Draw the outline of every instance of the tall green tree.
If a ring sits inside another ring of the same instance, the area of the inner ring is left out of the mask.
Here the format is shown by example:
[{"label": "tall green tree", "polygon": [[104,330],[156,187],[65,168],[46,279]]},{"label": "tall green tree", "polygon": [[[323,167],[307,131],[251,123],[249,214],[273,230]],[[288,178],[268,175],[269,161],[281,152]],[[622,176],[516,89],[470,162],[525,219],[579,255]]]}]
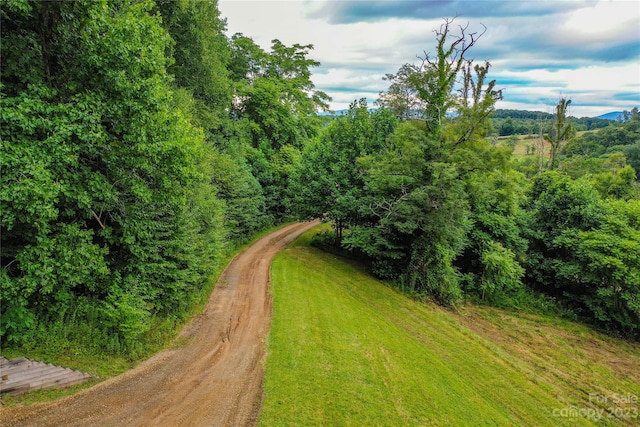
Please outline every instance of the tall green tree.
[{"label": "tall green tree", "polygon": [[597,191],[584,179],[573,180],[569,177],[555,172],[548,172],[534,178],[529,194],[527,235],[530,247],[527,262],[527,276],[531,283],[540,290],[564,301],[590,321],[611,330],[616,330],[637,337],[640,330],[640,221],[638,200],[603,201]]},{"label": "tall green tree", "polygon": [[[67,313],[74,311],[76,317],[98,315],[100,322],[95,324],[124,347],[132,350],[154,316],[173,316],[183,311],[215,263],[210,262],[219,252],[222,205],[197,166],[203,147],[203,134],[193,128],[181,113],[173,108],[167,53],[171,40],[157,15],[152,14],[153,2],[114,1],[38,2],[15,1],[3,6],[2,55],[9,71],[2,76],[2,171],[0,197],[2,213],[2,336],[11,341],[27,340],[38,321],[43,328],[55,321],[65,321]],[[14,53],[27,45],[26,56]]]},{"label": "tall green tree", "polygon": [[216,195],[225,202],[224,225],[231,240],[239,240],[264,226],[267,220],[264,191],[251,170],[244,147],[247,143],[247,137],[242,128],[229,117],[234,89],[233,80],[231,41],[225,37],[226,23],[220,16],[216,1],[170,0],[156,1],[156,8],[162,19],[162,23],[172,38],[167,54],[172,59],[168,71],[173,77],[173,85],[177,87],[173,102],[188,118],[192,124],[203,129],[207,143],[203,148],[201,171],[206,172],[209,183],[217,190]]},{"label": "tall green tree", "polygon": [[427,124],[423,122],[403,122],[390,138],[387,147],[380,153],[362,161],[365,168],[366,197],[360,209],[368,214],[367,221],[356,225],[345,240],[347,246],[362,251],[372,258],[375,273],[386,278],[400,278],[412,291],[428,293],[446,304],[460,297],[457,275],[452,263],[464,244],[467,225],[467,203],[464,196],[464,189],[456,168],[438,158],[440,146],[427,136]]},{"label": "tall green tree", "polygon": [[231,38],[232,52],[230,63],[231,76],[235,83],[236,93],[232,115],[237,118],[243,118],[250,121],[254,147],[258,147],[265,140],[273,150],[285,145],[299,145],[302,138],[313,136],[314,131],[312,118],[319,109],[327,109],[328,96],[320,91],[316,90],[311,78],[311,69],[318,66],[318,62],[307,57],[314,46],[295,44],[288,47],[278,40],[272,40],[271,52],[265,52],[249,38],[237,33]]},{"label": "tall green tree", "polygon": [[364,192],[364,172],[359,162],[360,158],[379,152],[385,144],[385,140],[396,129],[396,120],[390,110],[382,109],[370,112],[365,98],[351,104],[348,113],[334,119],[324,131],[318,141],[307,146],[303,153],[301,167],[295,172],[293,185],[295,189],[298,213],[303,217],[325,217],[333,222],[335,228],[337,240],[342,242],[343,230],[361,222],[363,217],[361,210]]},{"label": "tall green tree", "polygon": [[487,29],[480,33],[476,32],[468,32],[468,26],[460,26],[457,34],[453,33],[452,25],[454,20],[445,19],[444,23],[435,31],[436,37],[436,53],[432,56],[425,53],[420,73],[415,73],[412,77],[420,98],[426,102],[425,119],[428,127],[428,131],[434,139],[439,139],[447,112],[455,105],[455,99],[452,95],[456,81],[465,66],[469,65],[468,53]]},{"label": "tall green tree", "polygon": [[250,140],[246,156],[254,174],[264,191],[267,212],[278,220],[288,215],[288,167],[275,167],[274,157],[280,159],[291,158],[292,149],[300,151],[307,141],[316,135],[319,123],[315,113],[320,109],[326,109],[329,97],[316,89],[311,79],[311,70],[320,63],[307,57],[314,46],[295,44],[288,47],[278,40],[272,40],[271,52],[266,52],[254,43],[252,39],[236,33],[231,39],[230,75],[234,82],[234,99],[230,113]]},{"label": "tall green tree", "polygon": [[[473,225],[467,189],[473,189],[465,184],[473,170],[492,170],[492,162],[483,157],[479,140],[487,134],[488,118],[501,94],[495,87],[495,81],[487,81],[488,63],[474,66],[467,55],[483,33],[468,33],[468,27],[459,27],[459,32],[455,32],[451,20],[446,20],[436,33],[436,51],[433,57],[426,53],[422,66],[411,69],[404,68],[401,76],[411,70],[405,79],[425,105],[424,122],[410,121],[400,126],[380,153],[362,161],[367,173],[365,177],[366,201],[359,209],[369,214],[368,220],[353,227],[346,244],[367,254],[373,259],[374,268],[379,275],[398,278],[412,291],[429,294],[443,303],[450,303],[461,297],[460,281],[461,275],[454,263],[469,243],[469,233]],[[463,151],[474,163],[461,161]],[[454,118],[448,117],[447,112],[455,112]],[[456,86],[458,80],[462,85]]]},{"label": "tall green tree", "polygon": [[[162,19],[162,23],[172,39],[166,54],[173,59],[167,71],[174,76],[174,81],[176,85],[190,90],[194,97],[203,103],[198,107],[220,112],[226,110],[231,102],[232,90],[227,69],[231,54],[229,43],[224,33],[227,23],[221,19],[216,0],[199,1],[183,0],[156,0],[156,7]],[[211,125],[207,123],[204,128]]]},{"label": "tall green tree", "polygon": [[570,138],[575,135],[575,128],[569,123],[567,123],[568,109],[571,103],[571,100],[566,98],[561,98],[555,108],[552,130],[549,134],[545,135],[545,140],[551,144],[549,162],[548,160],[547,168],[551,170],[556,169],[558,165],[558,155],[561,145]]}]

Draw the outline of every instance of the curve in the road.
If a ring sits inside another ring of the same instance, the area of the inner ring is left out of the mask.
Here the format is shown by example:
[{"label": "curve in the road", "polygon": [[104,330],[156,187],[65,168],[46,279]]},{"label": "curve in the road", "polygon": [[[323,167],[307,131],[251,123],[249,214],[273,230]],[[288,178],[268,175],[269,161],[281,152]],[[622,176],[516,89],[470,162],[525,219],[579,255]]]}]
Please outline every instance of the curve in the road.
[{"label": "curve in the road", "polygon": [[195,318],[180,334],[187,344],[181,348],[160,352],[130,371],[74,395],[49,403],[24,407],[6,408],[0,411],[0,424],[8,426],[241,426],[255,425],[260,409],[266,349],[265,338],[269,330],[271,321],[271,298],[269,292],[269,280],[271,262],[277,253],[302,233],[315,226],[317,221],[289,225],[266,235],[236,257],[227,268],[218,282],[203,313]]}]

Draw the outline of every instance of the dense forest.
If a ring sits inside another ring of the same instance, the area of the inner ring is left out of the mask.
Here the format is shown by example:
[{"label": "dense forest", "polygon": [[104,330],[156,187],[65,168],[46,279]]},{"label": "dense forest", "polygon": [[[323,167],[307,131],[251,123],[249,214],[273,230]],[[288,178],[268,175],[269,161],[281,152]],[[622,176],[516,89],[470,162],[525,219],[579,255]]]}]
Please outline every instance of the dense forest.
[{"label": "dense forest", "polygon": [[287,46],[275,39],[268,53],[240,33],[228,39],[215,1],[95,1],[51,2],[12,0],[2,4],[2,185],[0,191],[2,215],[2,320],[0,324],[3,345],[36,345],[42,337],[57,334],[111,351],[135,353],[144,336],[179,322],[227,252],[257,231],[283,221],[290,215],[288,179],[306,141],[315,137],[320,128],[314,111],[326,107],[327,96],[313,88],[309,71],[318,64],[307,57],[312,46]]},{"label": "dense forest", "polygon": [[516,161],[512,148],[491,143],[491,115],[503,93],[487,78],[490,63],[474,63],[471,49],[481,38],[446,20],[436,32],[435,51],[418,66],[407,64],[389,78],[389,89],[380,96],[380,108],[372,111],[364,100],[355,100],[347,113],[330,121],[316,114],[328,108],[328,96],[314,87],[310,73],[319,63],[309,58],[313,45],[286,45],[275,39],[267,52],[242,33],[228,37],[215,1],[129,0],[54,2],[8,0],[2,4],[1,161],[1,345],[35,347],[45,335],[76,342],[96,350],[135,355],[153,335],[182,321],[227,254],[258,231],[285,221],[315,217],[332,222],[334,232],[318,243],[361,260],[373,273],[410,293],[452,306],[465,299],[507,306],[555,305],[613,333],[640,338],[640,114],[632,110],[627,121],[578,136],[566,113],[571,100],[561,99],[540,135],[537,151]]},{"label": "dense forest", "polygon": [[[493,127],[493,133],[500,136],[523,135],[529,135],[538,136],[540,132],[547,133],[551,131],[551,127],[554,118],[554,114],[537,111],[498,109],[492,113],[490,120]],[[587,117],[578,118],[571,116],[567,119],[576,131],[588,131],[603,128],[609,126],[612,121],[606,119]]]}]

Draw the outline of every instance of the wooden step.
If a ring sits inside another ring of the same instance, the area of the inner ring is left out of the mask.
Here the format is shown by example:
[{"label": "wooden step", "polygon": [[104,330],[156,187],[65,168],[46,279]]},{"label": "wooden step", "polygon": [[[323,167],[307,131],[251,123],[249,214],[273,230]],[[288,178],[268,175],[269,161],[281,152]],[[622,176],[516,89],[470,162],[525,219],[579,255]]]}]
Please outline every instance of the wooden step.
[{"label": "wooden step", "polygon": [[27,359],[19,363],[15,363],[4,367],[0,367],[0,371],[2,375],[10,375],[25,371],[34,369],[38,369],[45,366],[53,366],[53,365],[41,362],[34,361]]},{"label": "wooden step", "polygon": [[85,376],[81,373],[66,373],[62,374],[58,374],[57,376],[51,376],[31,382],[30,385],[31,389],[43,388],[60,387],[83,381],[88,379],[90,377]]},{"label": "wooden step", "polygon": [[0,356],[0,394],[9,393],[14,394],[18,394],[33,390],[55,387],[63,387],[82,382],[92,378],[89,374],[78,371],[28,359],[23,357],[8,360]]},{"label": "wooden step", "polygon": [[0,366],[0,374],[3,375],[11,374],[25,370],[32,366],[33,362],[28,359],[23,357],[19,358],[9,361],[3,358],[5,361]]},{"label": "wooden step", "polygon": [[58,373],[60,368],[53,366],[32,366],[30,369],[6,375],[2,372],[2,383],[27,382],[33,379],[36,379],[47,375],[53,373]]},{"label": "wooden step", "polygon": [[28,362],[26,361],[30,360],[24,357],[20,357],[9,360],[4,357],[0,357],[0,369],[4,369],[6,367],[12,366],[23,363],[24,362]]}]

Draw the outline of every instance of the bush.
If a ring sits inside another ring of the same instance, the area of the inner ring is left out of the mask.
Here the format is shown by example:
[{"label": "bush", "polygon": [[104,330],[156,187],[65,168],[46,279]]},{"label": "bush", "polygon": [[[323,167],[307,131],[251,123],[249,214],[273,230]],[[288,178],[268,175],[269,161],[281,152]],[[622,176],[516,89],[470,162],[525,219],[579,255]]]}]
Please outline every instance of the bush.
[{"label": "bush", "polygon": [[527,277],[535,287],[570,304],[577,312],[591,322],[610,331],[616,331],[635,338],[640,338],[640,202],[636,200],[625,201],[621,200],[604,201],[588,182],[553,173],[546,173],[535,179],[530,193],[531,197],[529,230],[531,247],[527,265]]}]

